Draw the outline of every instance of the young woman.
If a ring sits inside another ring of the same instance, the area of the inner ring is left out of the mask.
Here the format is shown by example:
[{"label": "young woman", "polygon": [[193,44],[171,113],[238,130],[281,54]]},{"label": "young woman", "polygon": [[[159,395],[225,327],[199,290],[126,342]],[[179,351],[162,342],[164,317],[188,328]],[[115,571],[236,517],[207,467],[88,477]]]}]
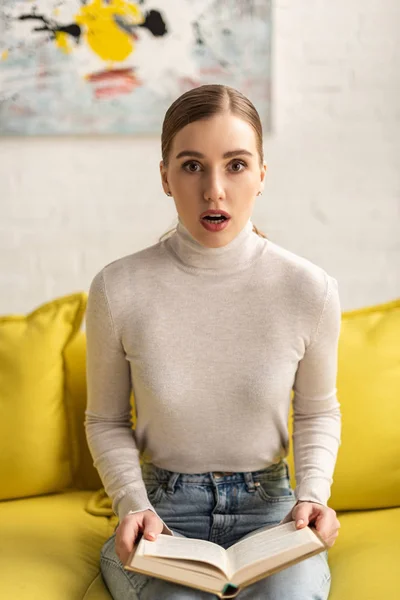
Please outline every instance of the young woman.
[{"label": "young woman", "polygon": [[[337,355],[341,316],[337,281],[322,268],[267,239],[251,222],[255,200],[262,192],[267,167],[263,155],[262,128],[255,106],[236,89],[222,85],[204,85],[184,93],[169,107],[163,123],[161,174],[163,190],[174,200],[179,223],[170,236],[149,247],[109,263],[94,278],[90,286],[86,318],[88,399],[85,423],[87,438],[93,459],[120,522],[112,536],[105,542],[101,554],[101,572],[114,600],[205,600],[214,596],[195,589],[122,569],[139,531],[150,541],[161,532],[213,541],[227,548],[255,529],[294,519],[303,527],[313,523],[330,548],[334,544],[340,526],[334,510],[327,506],[341,433],[341,415],[336,393]],[[272,575],[240,591],[240,600],[326,600],[330,587],[330,572],[326,551]],[[294,414],[293,436],[297,489],[291,489],[286,458],[289,444],[287,423],[292,389]],[[130,396],[133,390],[137,426],[132,430]]]}]

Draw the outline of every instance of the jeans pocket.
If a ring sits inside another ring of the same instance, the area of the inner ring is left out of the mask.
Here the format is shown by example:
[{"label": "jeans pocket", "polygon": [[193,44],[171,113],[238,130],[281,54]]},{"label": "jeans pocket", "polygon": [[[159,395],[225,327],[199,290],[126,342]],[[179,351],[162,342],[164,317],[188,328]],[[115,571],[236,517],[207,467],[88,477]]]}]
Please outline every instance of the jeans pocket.
[{"label": "jeans pocket", "polygon": [[155,508],[157,504],[158,504],[164,499],[165,495],[165,484],[157,480],[153,479],[144,479],[144,483],[146,488],[147,495],[151,504]]},{"label": "jeans pocket", "polygon": [[290,483],[290,479],[288,474],[287,467],[286,467],[278,472],[259,476],[255,478],[256,489],[260,498],[267,502],[274,502],[291,501],[295,500],[295,495]]}]

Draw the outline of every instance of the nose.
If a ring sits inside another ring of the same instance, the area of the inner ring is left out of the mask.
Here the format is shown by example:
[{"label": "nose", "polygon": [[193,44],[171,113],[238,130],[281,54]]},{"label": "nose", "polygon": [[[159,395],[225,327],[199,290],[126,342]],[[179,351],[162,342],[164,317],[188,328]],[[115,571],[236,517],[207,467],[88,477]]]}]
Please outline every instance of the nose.
[{"label": "nose", "polygon": [[212,170],[208,175],[205,181],[204,192],[204,197],[206,200],[217,201],[225,198],[225,192],[223,179],[221,175],[216,170]]}]

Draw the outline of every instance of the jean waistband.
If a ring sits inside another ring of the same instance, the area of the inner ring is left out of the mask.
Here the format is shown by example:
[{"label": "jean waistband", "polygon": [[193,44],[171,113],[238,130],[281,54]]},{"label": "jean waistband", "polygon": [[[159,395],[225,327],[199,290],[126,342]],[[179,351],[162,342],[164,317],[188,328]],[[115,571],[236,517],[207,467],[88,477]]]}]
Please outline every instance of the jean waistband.
[{"label": "jean waistband", "polygon": [[156,481],[163,484],[167,484],[169,489],[173,489],[178,480],[190,484],[214,485],[218,483],[236,483],[245,482],[249,489],[254,489],[258,483],[264,480],[271,480],[278,479],[282,477],[289,477],[289,471],[286,459],[281,459],[278,463],[274,463],[260,470],[243,472],[232,472],[214,471],[198,473],[183,473],[171,471],[157,466],[152,463],[144,463],[141,468],[144,481]]}]

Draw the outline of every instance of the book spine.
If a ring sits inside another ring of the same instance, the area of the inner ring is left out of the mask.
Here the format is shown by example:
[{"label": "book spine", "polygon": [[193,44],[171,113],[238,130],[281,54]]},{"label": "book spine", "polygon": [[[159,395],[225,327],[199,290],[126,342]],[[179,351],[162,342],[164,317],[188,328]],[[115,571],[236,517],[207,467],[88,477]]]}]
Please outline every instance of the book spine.
[{"label": "book spine", "polygon": [[222,591],[218,596],[223,599],[229,599],[234,598],[239,594],[240,588],[237,586],[233,584],[229,583],[227,583],[224,587]]}]

